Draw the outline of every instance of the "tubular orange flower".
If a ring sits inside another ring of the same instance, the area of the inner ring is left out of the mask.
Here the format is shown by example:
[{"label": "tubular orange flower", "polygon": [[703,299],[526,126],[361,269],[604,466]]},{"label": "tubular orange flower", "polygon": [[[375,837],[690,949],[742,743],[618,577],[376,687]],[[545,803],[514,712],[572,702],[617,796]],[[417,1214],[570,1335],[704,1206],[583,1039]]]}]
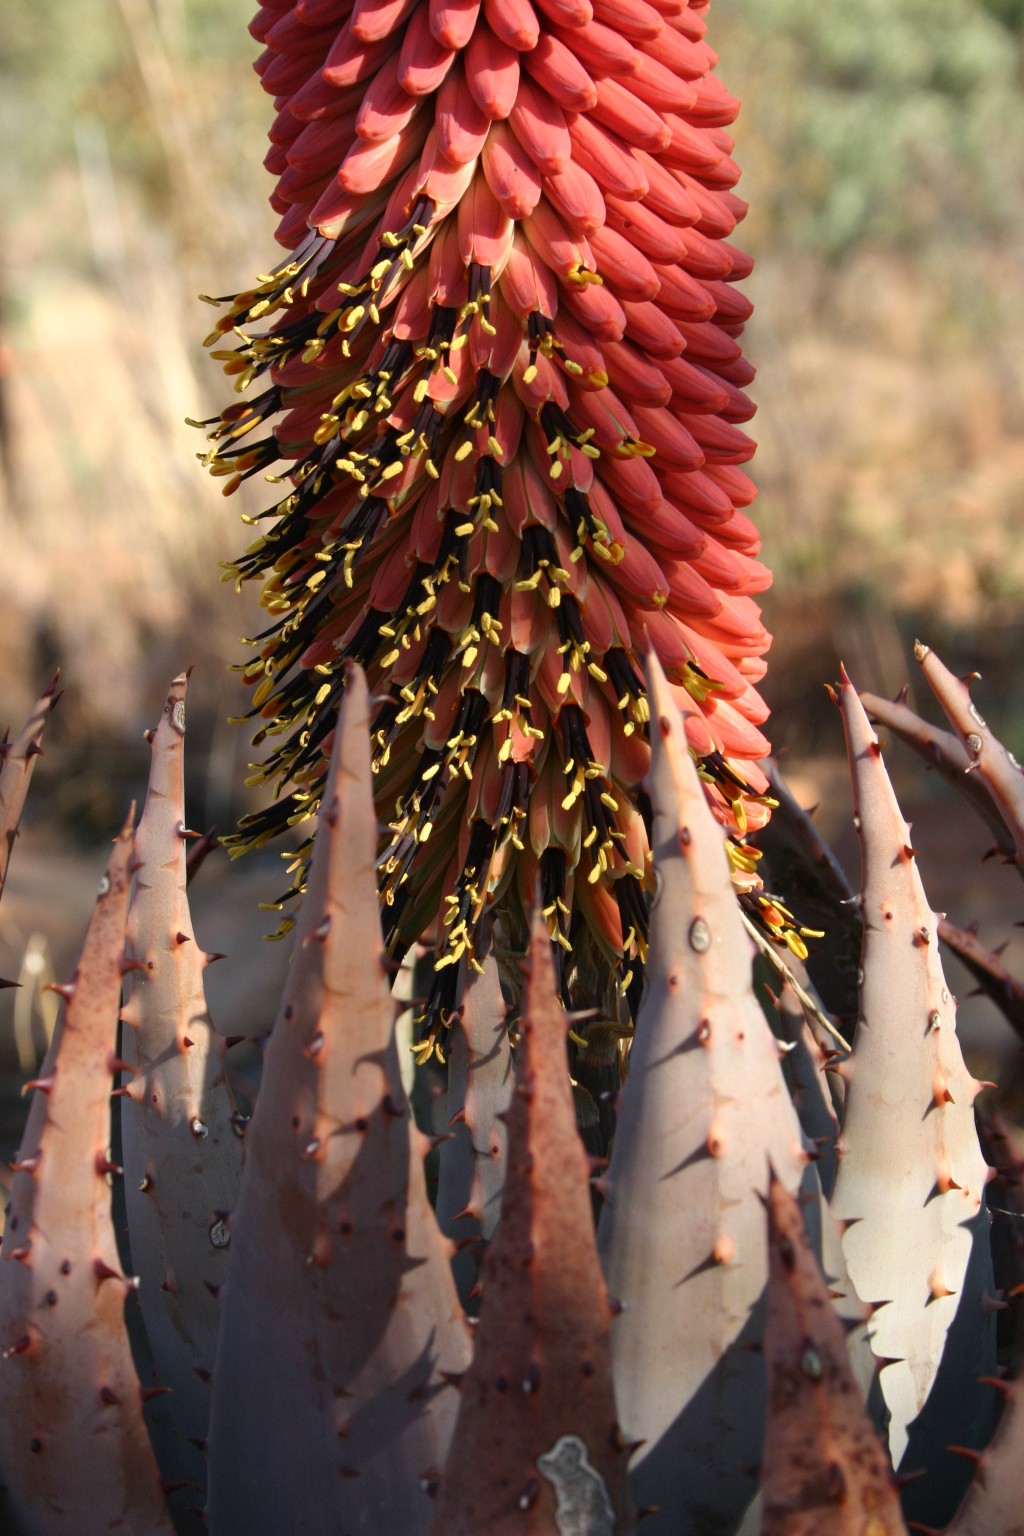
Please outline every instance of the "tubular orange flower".
[{"label": "tubular orange flower", "polygon": [[[751,263],[728,239],[744,213],[728,129],[738,107],[716,78],[700,0],[263,0],[251,31],[267,46],[256,67],[277,108],[268,157],[287,260],[234,300],[209,340],[240,392],[261,378],[262,390],[210,422],[209,467],[233,488],[261,470],[285,492],[263,516],[273,523],[232,567],[238,581],[261,578],[270,625],[254,642],[252,716],[275,745],[256,778],[278,782],[279,799],[243,821],[235,847],[257,844],[316,812],[348,657],[366,667],[376,701],[374,739],[378,813],[389,829],[378,867],[386,936],[397,953],[429,933],[438,948],[427,1040],[457,1003],[485,913],[498,902],[528,903],[538,881],[569,997],[568,955],[583,924],[613,963],[632,1005],[639,995],[651,879],[640,788],[649,761],[641,653],[653,645],[678,697],[714,812],[727,829],[740,898],[766,931],[799,944],[786,914],[762,894],[746,833],[766,820],[764,704],[756,692],[769,642],[754,597],[770,582],[746,508],[755,490],[741,468],[755,449],[742,427],[755,409],[743,391],[754,375],[737,341],[751,307],[734,285]],[[309,839],[291,865],[295,891],[302,889]]]}]

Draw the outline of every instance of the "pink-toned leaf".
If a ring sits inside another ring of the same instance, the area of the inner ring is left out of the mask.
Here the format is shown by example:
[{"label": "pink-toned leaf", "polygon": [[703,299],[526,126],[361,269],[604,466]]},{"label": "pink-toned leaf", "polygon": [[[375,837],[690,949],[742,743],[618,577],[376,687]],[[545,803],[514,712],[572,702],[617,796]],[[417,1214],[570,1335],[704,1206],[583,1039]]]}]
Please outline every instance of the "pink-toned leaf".
[{"label": "pink-toned leaf", "polygon": [[845,726],[862,854],[864,939],[859,1020],[852,1057],[841,1068],[848,1083],[832,1208],[845,1227],[843,1246],[851,1279],[862,1301],[878,1305],[871,1319],[871,1346],[881,1363],[881,1388],[891,1415],[889,1444],[894,1466],[928,1472],[906,1495],[917,1517],[932,1521],[957,1498],[958,1469],[944,1448],[951,1442],[980,1445],[992,1429],[992,1394],[977,1381],[994,1367],[994,1330],[982,1300],[992,1284],[983,1196],[986,1171],[974,1125],[973,1102],[980,1086],[965,1068],[956,1034],[955,1004],[943,976],[937,939],[938,918],[928,904],[905,823],[885,771],[880,749],[855,690],[844,675],[838,698]]},{"label": "pink-toned leaf", "polygon": [[938,924],[939,939],[954,952],[978,983],[981,989],[995,1004],[1018,1035],[1024,1040],[1024,984],[1004,966],[998,954],[984,946],[973,931],[960,928],[943,917]]},{"label": "pink-toned leaf", "polygon": [[957,1513],[945,1530],[944,1536],[1024,1536],[1024,1402],[1021,1397],[1022,1385],[1019,1380],[1004,1387],[1006,1400],[997,1430],[990,1444],[976,1462],[975,1475]]},{"label": "pink-toned leaf", "polygon": [[449,1460],[439,1488],[430,1536],[539,1536],[577,1531],[596,1536],[625,1536],[636,1527],[626,1487],[626,1449],[618,1434],[612,1390],[609,1338],[611,1311],[595,1248],[586,1156],[578,1135],[567,1066],[567,1021],[557,997],[548,928],[539,913],[534,920],[516,1059],[516,1084],[509,1115],[508,1166],[500,1222],[485,1259],[482,1309],[473,1362],[462,1386],[460,1409]]},{"label": "pink-toned leaf", "polygon": [[835,1180],[839,1126],[826,1081],[824,1053],[808,1026],[800,1000],[787,981],[774,1005],[773,1030],[788,1047],[782,1060],[783,1071],[812,1161],[805,1172],[801,1194],[806,1233],[829,1287],[832,1303],[846,1330],[846,1343],[850,1366],[863,1398],[877,1398],[877,1368],[867,1338],[867,1314],[850,1280],[838,1228],[827,1201]]},{"label": "pink-toned leaf", "polygon": [[49,716],[61,697],[57,690],[59,670],[35,704],[27,720],[13,741],[5,741],[0,750],[0,897],[2,895],[24,805],[36,758],[41,754],[41,739]]},{"label": "pink-toned leaf", "polygon": [[178,1435],[174,1447],[159,1445],[165,1477],[194,1484],[193,1503],[202,1508],[207,1464],[199,1446],[207,1436],[210,1388],[219,1320],[218,1293],[226,1278],[230,1249],[229,1216],[236,1202],[242,1162],[242,1146],[222,1068],[223,1042],[213,1031],[206,1004],[202,974],[210,958],[197,946],[187,898],[184,794],[185,674],[173,680],[161,718],[151,738],[152,756],[148,794],[136,835],[136,870],[127,926],[129,959],[140,968],[126,972],[120,1055],[131,1070],[120,1117],[131,1263],[140,1283],[139,1301],[158,1383],[172,1390],[171,1408]]},{"label": "pink-toned leaf", "polygon": [[633,1457],[631,1481],[638,1505],[661,1507],[643,1523],[649,1536],[675,1536],[679,1530],[731,1531],[754,1496],[764,1420],[764,1365],[752,1347],[760,1340],[767,1265],[760,1194],[767,1189],[769,1158],[792,1192],[798,1188],[806,1162],[798,1122],[780,1070],[778,1048],[751,987],[751,950],[733,892],[721,828],[712,815],[686,741],[683,717],[653,653],[648,662],[652,749],[653,850],[657,883],[644,994],[622,1096],[599,1231],[599,1245],[610,1290],[624,1307],[612,1330],[616,1397],[625,1434],[641,1443]]},{"label": "pink-toned leaf", "polygon": [[442,1231],[460,1246],[453,1263],[459,1294],[465,1304],[478,1278],[480,1245],[490,1240],[498,1223],[505,1178],[507,1133],[504,1118],[512,1094],[513,1072],[506,1020],[506,1008],[493,951],[483,961],[483,974],[474,974],[465,993],[460,1016],[452,1022],[447,1055],[449,1136],[441,1145],[436,1213]]},{"label": "pink-toned leaf", "polygon": [[887,1456],[868,1415],[849,1362],[845,1331],[807,1241],[800,1206],[775,1176],[768,1192],[769,1284],[764,1349],[768,1388],[768,1411],[762,1470],[764,1536],[907,1536]]},{"label": "pink-toned leaf", "polygon": [[171,1536],[172,1526],[161,1496],[156,1464],[150,1447],[124,1321],[125,1295],[132,1282],[120,1273],[109,1186],[110,1103],[133,837],[129,820],[115,844],[74,977],[67,990],[68,1001],[40,1073],[19,1157],[0,1263],[0,1468],[7,1486],[5,1514],[21,1536],[82,1536],[82,1532]]},{"label": "pink-toned leaf", "polygon": [[971,699],[967,681],[956,678],[930,648],[918,641],[915,645],[915,656],[928,683],[947,716],[968,756],[970,772],[976,773],[988,792],[1013,840],[1016,851],[1016,861],[1024,870],[1024,772],[1017,761],[988,727]]},{"label": "pink-toned leaf", "polygon": [[957,736],[926,721],[908,707],[901,696],[892,702],[863,690],[859,695],[870,720],[906,744],[972,805],[996,836],[998,848],[1011,859],[1015,857],[1015,846],[1003,820],[978,775],[969,772],[971,757]]},{"label": "pink-toned leaf", "polygon": [[814,1149],[821,1185],[827,1196],[834,1180],[836,1155],[835,1150],[839,1129],[834,1106],[826,1086],[826,1055],[808,1027],[802,1005],[789,983],[785,982],[774,1004],[777,1021],[776,1032],[787,1048],[783,1061],[784,1073],[802,1129]]},{"label": "pink-toned leaf", "polygon": [[231,1273],[224,1289],[209,1438],[209,1517],[214,1536],[279,1536],[285,1531],[332,1536],[345,1529],[374,1531],[374,1536],[416,1536],[430,1524],[428,1488],[443,1463],[458,1404],[450,1378],[468,1365],[470,1346],[450,1267],[450,1252],[427,1201],[420,1146],[403,1089],[393,1029],[395,1012],[382,947],[375,883],[376,821],[373,807],[366,682],[359,669],[350,668],[335,737],[331,769],[289,980],[266,1053],[262,1087],[248,1134],[241,1194],[231,1225]]},{"label": "pink-toned leaf", "polygon": [[1004,1360],[1012,1377],[1019,1376],[1024,1362],[1024,1148],[1019,1133],[987,1096],[978,1102],[976,1111],[979,1136],[984,1156],[994,1175],[987,1186],[986,1195],[991,1222],[991,1239],[1000,1358]]}]

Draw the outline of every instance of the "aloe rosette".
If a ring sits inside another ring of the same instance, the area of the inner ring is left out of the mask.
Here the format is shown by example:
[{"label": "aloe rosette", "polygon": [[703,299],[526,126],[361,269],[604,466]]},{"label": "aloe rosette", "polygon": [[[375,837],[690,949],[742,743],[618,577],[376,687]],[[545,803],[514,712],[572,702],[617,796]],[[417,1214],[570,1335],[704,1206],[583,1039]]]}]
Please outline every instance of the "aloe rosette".
[{"label": "aloe rosette", "polygon": [[[754,597],[770,582],[746,508],[755,492],[742,467],[755,448],[741,427],[755,409],[743,390],[754,376],[737,340],[752,307],[735,286],[752,265],[729,239],[743,214],[729,129],[738,108],[713,72],[717,57],[705,40],[704,0],[266,0],[250,29],[266,45],[256,67],[277,108],[268,158],[285,261],[231,301],[208,340],[245,397],[209,422],[208,466],[233,488],[261,471],[279,487],[255,541],[231,569],[237,581],[260,580],[269,621],[245,670],[258,744],[271,743],[255,778],[275,784],[278,798],[243,821],[235,846],[255,845],[316,814],[348,659],[362,664],[370,679],[377,813],[387,830],[377,867],[386,943],[396,953],[427,935],[438,953],[422,1053],[440,1043],[439,1025],[458,1004],[486,910],[503,901],[525,942],[524,912],[539,884],[566,1000],[574,999],[573,942],[588,928],[635,1008],[646,944],[651,861],[638,790],[649,763],[642,652],[654,649],[681,707],[711,806],[726,831],[739,897],[766,931],[803,949],[787,914],[762,891],[746,835],[768,817],[763,702],[756,691],[769,641]],[[311,838],[291,858],[292,894],[302,891]]]}]

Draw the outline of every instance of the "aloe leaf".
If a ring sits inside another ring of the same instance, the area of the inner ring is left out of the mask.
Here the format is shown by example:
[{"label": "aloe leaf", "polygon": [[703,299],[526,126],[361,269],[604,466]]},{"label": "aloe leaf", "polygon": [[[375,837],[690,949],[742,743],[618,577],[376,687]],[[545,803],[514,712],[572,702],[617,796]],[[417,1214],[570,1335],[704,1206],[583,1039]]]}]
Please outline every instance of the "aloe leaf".
[{"label": "aloe leaf", "polygon": [[429,1484],[442,1466],[458,1403],[449,1379],[467,1366],[471,1346],[450,1269],[450,1252],[427,1201],[420,1145],[402,1085],[394,1032],[395,1011],[381,937],[375,882],[376,837],[365,678],[355,667],[348,672],[313,859],[281,1010],[266,1049],[263,1082],[246,1140],[246,1164],[231,1233],[231,1271],[222,1295],[221,1331],[214,1373],[209,1444],[209,1518],[214,1536],[338,1535],[340,1531],[372,1530],[376,1536],[416,1536],[430,1524]]},{"label": "aloe leaf", "polygon": [[484,1261],[482,1308],[473,1362],[462,1384],[460,1407],[449,1460],[438,1491],[431,1536],[573,1536],[625,1536],[636,1528],[626,1484],[626,1449],[616,1429],[609,1341],[611,1309],[595,1249],[586,1156],[579,1138],[567,1066],[567,1020],[557,996],[548,927],[538,912],[534,919],[516,1058],[515,1090],[508,1114],[508,1161],[501,1219]]},{"label": "aloe leaf", "polygon": [[996,837],[999,850],[1011,860],[1015,857],[1014,842],[982,782],[969,772],[971,759],[966,749],[956,735],[933,725],[916,714],[904,701],[905,688],[898,699],[890,701],[863,690],[859,695],[869,719],[907,745],[972,805]]},{"label": "aloe leaf", "polygon": [[773,1017],[773,1030],[786,1047],[783,1059],[783,1071],[804,1135],[813,1151],[821,1190],[828,1196],[834,1183],[839,1126],[835,1108],[826,1083],[827,1057],[807,1024],[802,1005],[789,983],[785,981],[778,996],[771,999],[769,1018]]},{"label": "aloe leaf", "polygon": [[763,1536],[907,1536],[887,1455],[863,1404],[861,1390],[851,1370],[844,1327],[832,1306],[829,1291],[805,1236],[804,1221],[798,1203],[774,1176],[767,1192],[769,1280],[764,1348],[769,1403],[762,1468]]},{"label": "aloe leaf", "polygon": [[598,1242],[610,1291],[623,1304],[612,1334],[617,1403],[625,1434],[641,1443],[633,1455],[631,1481],[638,1505],[660,1507],[644,1521],[645,1536],[712,1536],[733,1530],[754,1495],[764,1421],[764,1371],[758,1354],[767,1271],[763,1210],[758,1195],[767,1189],[769,1158],[791,1190],[797,1190],[805,1164],[798,1121],[784,1084],[775,1042],[751,987],[751,950],[731,884],[722,829],[714,820],[688,747],[679,705],[652,653],[647,677],[651,703],[653,844],[656,884],[645,986],[604,1194]]},{"label": "aloe leaf", "polygon": [[995,1004],[1020,1038],[1024,1040],[1024,984],[1003,965],[997,953],[982,945],[973,931],[961,929],[942,917],[938,929],[939,939],[954,952],[979,984],[980,988]]},{"label": "aloe leaf", "polygon": [[1017,1382],[1000,1384],[1006,1398],[997,1430],[991,1442],[981,1455],[972,1454],[967,1458],[975,1470],[975,1475],[955,1516],[942,1536],[1024,1536],[1024,1405],[1021,1401],[1021,1383]]},{"label": "aloe leaf", "polygon": [[[880,1430],[887,1421],[887,1413],[879,1382],[878,1365],[870,1345],[870,1309],[861,1302],[851,1281],[842,1244],[842,1232],[826,1200],[821,1197],[813,1234],[816,1240],[815,1253],[829,1290],[833,1308],[845,1330],[848,1360],[852,1374],[871,1417]],[[813,1232],[808,1207],[805,1211],[805,1227],[810,1238]]]},{"label": "aloe leaf", "polygon": [[63,990],[67,1003],[38,1078],[16,1170],[0,1265],[0,1464],[7,1490],[1,1509],[18,1536],[94,1536],[130,1531],[138,1536],[170,1536],[173,1529],[162,1498],[125,1326],[125,1296],[135,1283],[120,1272],[111,1212],[110,1101],[133,840],[130,819],[116,841],[72,982]]},{"label": "aloe leaf", "polygon": [[872,1412],[881,1408],[877,1386],[877,1366],[868,1341],[867,1310],[859,1300],[848,1273],[839,1230],[828,1204],[836,1173],[839,1126],[832,1098],[826,1085],[826,1057],[808,1025],[801,1002],[787,982],[767,1012],[775,1034],[788,1046],[782,1059],[783,1073],[796,1109],[811,1160],[801,1187],[805,1229],[817,1260],[827,1281],[833,1306],[844,1325],[850,1366],[865,1401],[871,1398]]},{"label": "aloe leaf", "polygon": [[185,857],[186,879],[186,886],[190,886],[209,856],[213,852],[220,846],[214,825],[201,834],[193,834],[193,839]]},{"label": "aloe leaf", "polygon": [[876,1306],[871,1323],[871,1345],[881,1364],[880,1384],[890,1414],[889,1445],[894,1467],[928,1473],[907,1492],[906,1506],[920,1519],[935,1520],[962,1492],[960,1468],[944,1449],[950,1443],[983,1444],[992,1426],[992,1392],[977,1381],[994,1367],[994,1328],[982,1301],[992,1285],[983,1197],[986,1169],[974,1125],[973,1100],[981,1087],[964,1065],[955,1029],[955,1004],[942,972],[937,935],[938,919],[928,904],[905,823],[886,774],[879,746],[857,694],[844,673],[838,699],[844,720],[863,863],[861,906],[865,925],[859,1019],[852,1057],[841,1068],[848,1081],[832,1210],[845,1227],[843,1246],[851,1279],[862,1301]]},{"label": "aloe leaf", "polygon": [[173,1392],[171,1404],[178,1437],[164,1471],[195,1486],[194,1504],[202,1508],[207,1464],[199,1447],[207,1437],[210,1389],[219,1321],[218,1293],[226,1278],[230,1247],[229,1217],[237,1198],[243,1156],[235,1108],[222,1071],[223,1041],[211,1028],[202,975],[211,958],[197,946],[186,894],[184,755],[186,675],[173,679],[159,724],[151,735],[152,757],[148,793],[136,836],[136,871],[127,925],[129,959],[120,1049],[131,1076],[122,1101],[121,1133],[131,1262],[139,1280],[139,1302],[157,1380]]},{"label": "aloe leaf", "polygon": [[42,752],[41,739],[49,716],[61,697],[57,690],[59,670],[36,702],[26,721],[13,741],[5,740],[0,746],[0,897],[3,892],[16,837],[36,759]]},{"label": "aloe leaf", "polygon": [[1005,1358],[1010,1375],[1018,1377],[1024,1362],[1024,1150],[1018,1133],[1002,1113],[989,1102],[981,1100],[977,1107],[977,1122],[983,1154],[994,1175],[986,1189],[987,1204],[991,1220],[991,1239],[995,1293],[992,1304],[997,1313],[997,1331],[1001,1359]]},{"label": "aloe leaf", "polygon": [[988,727],[971,699],[967,680],[958,679],[929,647],[918,641],[915,645],[915,656],[929,685],[968,755],[968,772],[975,773],[984,785],[1013,840],[1015,851],[1015,861],[1024,872],[1024,772],[1018,762]]},{"label": "aloe leaf", "polygon": [[500,986],[496,959],[490,951],[483,960],[483,973],[471,976],[459,1015],[452,1021],[448,1051],[448,1087],[449,1135],[441,1145],[436,1213],[442,1231],[460,1246],[452,1262],[460,1297],[465,1305],[478,1278],[480,1244],[490,1240],[498,1221],[505,1178],[507,1134],[504,1119],[512,1094],[513,1069],[506,1022],[506,1006]]},{"label": "aloe leaf", "polygon": [[801,807],[786,782],[777,763],[771,760],[765,765],[772,796],[777,803],[768,824],[757,834],[756,842],[763,852],[766,877],[771,889],[782,891],[798,913],[802,924],[821,933],[808,946],[809,953],[804,964],[827,1009],[841,1021],[855,1018],[860,941],[860,923],[846,874],[814,824],[811,814]]}]

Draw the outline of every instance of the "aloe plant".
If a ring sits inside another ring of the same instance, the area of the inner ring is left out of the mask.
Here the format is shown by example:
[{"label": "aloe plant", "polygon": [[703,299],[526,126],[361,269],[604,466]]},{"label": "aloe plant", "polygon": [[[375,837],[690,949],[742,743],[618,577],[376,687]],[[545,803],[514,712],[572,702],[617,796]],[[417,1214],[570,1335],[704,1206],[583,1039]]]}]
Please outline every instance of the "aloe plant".
[{"label": "aloe plant", "polygon": [[[569,1066],[581,1024],[563,1014],[542,913],[535,915],[525,986],[500,984],[493,954],[467,993],[439,1141],[441,1170],[436,1216],[424,1182],[427,1139],[415,1128],[399,1070],[393,998],[374,897],[375,832],[367,687],[353,670],[333,743],[329,784],[294,956],[256,1105],[243,1141],[221,1079],[221,1046],[197,991],[175,968],[185,922],[180,775],[183,678],[175,679],[154,743],[151,787],[142,824],[121,834],[65,1009],[42,1066],[15,1176],[0,1266],[0,1460],[6,1526],[14,1532],[188,1531],[207,1481],[206,1518],[215,1536],[286,1529],[621,1534],[643,1524],[673,1534],[925,1529],[1012,1536],[1020,1433],[1016,1388],[1009,1391],[995,1433],[993,1322],[1001,1302],[989,1267],[985,1174],[970,1104],[979,1086],[963,1068],[938,959],[936,925],[866,715],[845,678],[840,690],[866,866],[858,908],[865,925],[860,1017],[852,1048],[824,1059],[811,1027],[836,1031],[795,968],[791,979],[771,992],[737,904],[723,836],[713,817],[675,698],[650,657],[655,897],[646,986],[610,1155],[597,1184],[577,1130]],[[139,1080],[209,1116],[210,1135],[174,1119],[149,1136],[141,1199],[126,1206],[130,1249],[146,1276],[176,1263],[183,1283],[165,1292],[158,1277],[143,1306],[133,1362],[112,1218],[111,1095],[118,1031],[140,1052],[147,1007],[168,1032],[158,1065],[140,1057],[127,1088]],[[142,1405],[172,1379],[182,1347],[216,1331],[207,1428],[195,1435],[195,1400],[187,1390],[163,1397],[163,1419]],[[983,1121],[990,1158],[1004,1170],[996,1218],[1017,1206],[1015,1153],[990,1115]],[[471,1327],[457,1295],[456,1266],[472,1258],[463,1291],[480,1292],[480,1321]],[[239,1175],[220,1244],[206,1206]],[[997,1278],[1011,1292],[1021,1282],[1013,1243],[997,1248]],[[192,1441],[203,1465],[184,1487],[167,1484]],[[846,1080],[838,1112],[821,1065]],[[65,1490],[89,1490],[89,1522]],[[925,1470],[898,1495],[893,1460],[903,1474]],[[473,1221],[452,1243],[440,1225]]]},{"label": "aloe plant", "polygon": [[[234,575],[261,578],[270,622],[244,675],[279,796],[243,827],[241,843],[297,827],[295,947],[249,1121],[234,1109],[186,895],[184,675],[174,678],[156,731],[145,812],[122,828],[30,1107],[0,1254],[0,1520],[13,1536],[281,1536],[628,1536],[901,1536],[909,1528],[1019,1536],[1022,1408],[998,1367],[1019,1371],[1020,1246],[989,1227],[974,1078],[963,1062],[934,913],[866,711],[845,674],[839,688],[864,862],[858,896],[764,754],[759,539],[745,515],[749,368],[737,343],[750,307],[732,285],[750,265],[728,238],[742,214],[728,129],[737,108],[716,78],[699,0],[265,0],[252,29],[268,45],[258,69],[277,106],[270,156],[286,260],[231,303],[211,339],[239,387],[263,390],[212,419],[208,465],[234,484],[276,464],[289,483]],[[902,700],[866,702],[967,792],[1020,864],[1024,807],[1018,767],[932,652],[916,655],[954,730],[930,732]],[[0,895],[55,683],[0,766]],[[1020,1213],[1020,1161],[1004,1124],[980,1116],[1003,1220]],[[1023,990],[976,944],[971,957],[1014,1023]],[[409,997],[419,942],[433,951],[426,997]],[[757,832],[795,911],[764,889]]]}]

